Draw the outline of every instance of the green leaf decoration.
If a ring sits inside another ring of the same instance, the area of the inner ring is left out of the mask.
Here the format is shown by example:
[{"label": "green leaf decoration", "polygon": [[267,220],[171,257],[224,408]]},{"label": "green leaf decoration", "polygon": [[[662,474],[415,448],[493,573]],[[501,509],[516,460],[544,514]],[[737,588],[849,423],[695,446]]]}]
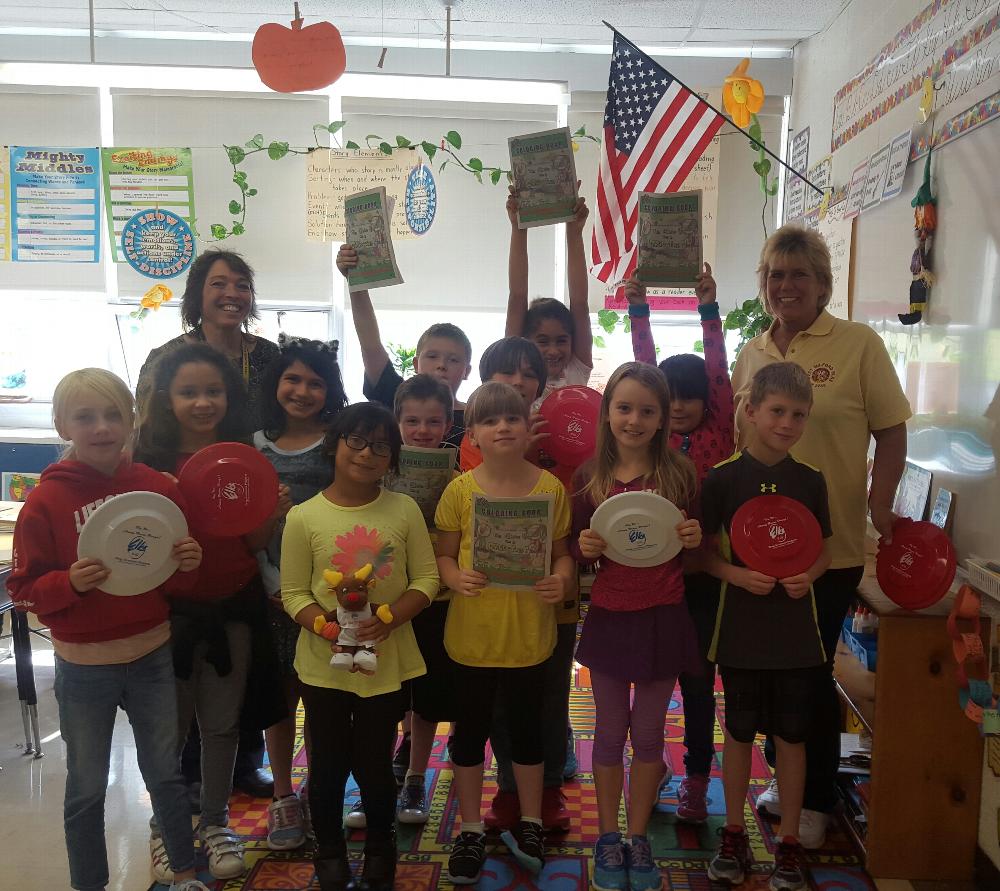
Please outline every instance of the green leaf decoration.
[{"label": "green leaf decoration", "polygon": [[254,188],[250,188],[252,189],[247,190],[246,194],[251,197],[255,196],[258,194],[258,190]]},{"label": "green leaf decoration", "polygon": [[450,159],[445,159],[447,160],[443,161],[439,168],[439,174],[446,167],[449,162]]},{"label": "green leaf decoration", "polygon": [[378,135],[374,134],[370,134],[365,137],[367,142],[371,142],[373,140],[384,141],[382,137]]},{"label": "green leaf decoration", "polygon": [[491,181],[494,185],[498,184],[502,176],[502,171],[498,168],[492,171],[490,175]]},{"label": "green leaf decoration", "polygon": [[695,340],[693,347],[693,351],[696,353],[704,353],[704,345],[703,340]]},{"label": "green leaf decoration", "polygon": [[346,143],[345,148],[349,150],[359,150],[360,146],[355,142],[350,140]]},{"label": "green leaf decoration", "polygon": [[246,154],[243,149],[237,146],[227,146],[226,150],[231,164],[236,165],[242,162],[246,156]]},{"label": "green leaf decoration", "polygon": [[217,240],[221,240],[227,237],[227,232],[225,227],[219,224],[211,224],[211,233],[213,238]]},{"label": "green leaf decoration", "polygon": [[327,129],[330,134],[335,134],[341,130],[345,125],[346,121],[340,120],[342,121],[337,121],[331,122],[327,125]]},{"label": "green leaf decoration", "polygon": [[576,137],[581,137],[586,136],[586,129],[585,125],[577,129],[572,135]]},{"label": "green leaf decoration", "polygon": [[281,142],[273,141],[268,147],[268,155],[271,160],[279,160],[287,154],[289,150],[289,144],[286,142]]},{"label": "green leaf decoration", "polygon": [[263,145],[263,137],[261,134],[257,134],[245,143],[245,149],[255,150],[261,148]]},{"label": "green leaf decoration", "polygon": [[623,331],[626,335],[631,333],[631,317],[624,313],[622,318],[623,324]]},{"label": "green leaf decoration", "polygon": [[448,132],[445,136],[446,141],[455,149],[461,149],[462,145],[462,139],[459,133],[453,130]]},{"label": "green leaf decoration", "polygon": [[756,298],[755,298],[744,301],[741,308],[744,312],[749,312],[753,310],[758,302]]},{"label": "green leaf decoration", "polygon": [[384,141],[380,143],[379,148],[382,153],[387,155],[391,155],[393,150],[391,145],[387,142]]},{"label": "green leaf decoration", "polygon": [[482,172],[478,171],[474,171],[474,175],[480,184],[484,183],[483,182],[483,179]]},{"label": "green leaf decoration", "polygon": [[420,146],[427,157],[429,161],[433,161],[435,155],[438,149],[437,146],[425,140],[421,142]]},{"label": "green leaf decoration", "polygon": [[232,234],[237,236],[245,233],[245,228],[243,224],[234,220],[232,228]]},{"label": "green leaf decoration", "polygon": [[593,337],[593,345],[598,348],[602,349],[606,347],[606,343],[603,336],[598,335]]},{"label": "green leaf decoration", "polygon": [[247,184],[247,176],[245,172],[241,171],[237,171],[233,177],[233,182],[241,187],[241,189],[245,189]]},{"label": "green leaf decoration", "polygon": [[396,143],[397,147],[404,148],[410,147],[412,144],[410,140],[402,136],[398,135],[396,137]]},{"label": "green leaf decoration", "polygon": [[759,123],[755,119],[748,130],[749,133],[752,139],[758,142],[762,140],[762,131]]},{"label": "green leaf decoration", "polygon": [[477,157],[471,157],[467,163],[470,168],[474,171],[483,171],[483,162]]},{"label": "green leaf decoration", "polygon": [[243,208],[241,204],[235,200],[231,200],[228,205],[229,213],[235,215],[240,213]]}]

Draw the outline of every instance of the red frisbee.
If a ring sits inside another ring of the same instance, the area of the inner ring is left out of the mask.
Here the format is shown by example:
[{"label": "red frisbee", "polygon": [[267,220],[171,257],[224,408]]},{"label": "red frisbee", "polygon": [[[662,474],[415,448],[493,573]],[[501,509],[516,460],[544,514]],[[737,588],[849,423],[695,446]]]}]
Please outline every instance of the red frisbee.
[{"label": "red frisbee", "polygon": [[956,555],[950,539],[940,528],[929,522],[900,518],[893,527],[891,544],[880,545],[876,560],[876,577],[883,592],[898,606],[911,610],[923,609],[937,603],[948,592],[956,572]]},{"label": "red frisbee", "polygon": [[226,442],[212,445],[199,451],[189,459],[180,472],[178,484],[188,504],[191,521],[196,527],[217,536],[241,536],[260,526],[272,513],[277,503],[279,480],[272,464],[254,448],[238,443]]},{"label": "red frisbee", "polygon": [[777,579],[786,578],[805,572],[822,554],[823,538],[819,523],[811,511],[799,501],[780,495],[762,495],[749,500],[736,511],[731,522],[731,542],[736,553],[748,568]]},{"label": "red frisbee", "polygon": [[583,386],[568,386],[553,391],[542,401],[539,412],[549,425],[545,428],[549,435],[541,441],[541,446],[559,464],[575,468],[594,455],[601,400],[601,394],[591,388]]}]

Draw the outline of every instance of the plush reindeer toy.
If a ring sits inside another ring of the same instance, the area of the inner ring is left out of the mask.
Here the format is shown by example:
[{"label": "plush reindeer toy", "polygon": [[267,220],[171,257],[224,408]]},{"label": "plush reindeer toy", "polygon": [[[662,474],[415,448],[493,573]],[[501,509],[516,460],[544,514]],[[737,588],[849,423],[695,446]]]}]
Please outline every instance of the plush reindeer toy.
[{"label": "plush reindeer toy", "polygon": [[369,641],[358,641],[356,633],[359,626],[376,614],[369,601],[369,592],[376,582],[370,562],[348,576],[331,568],[322,573],[332,593],[336,596],[338,605],[336,611],[331,611],[316,619],[316,633],[337,644],[340,649],[329,661],[334,668],[350,671],[354,666],[367,672],[374,672],[377,666],[377,658],[374,644]]}]

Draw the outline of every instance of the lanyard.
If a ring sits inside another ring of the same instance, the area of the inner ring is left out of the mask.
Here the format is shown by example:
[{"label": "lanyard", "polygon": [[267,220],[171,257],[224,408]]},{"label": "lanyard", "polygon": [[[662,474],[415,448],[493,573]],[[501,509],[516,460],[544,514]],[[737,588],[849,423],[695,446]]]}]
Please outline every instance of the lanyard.
[{"label": "lanyard", "polygon": [[[246,385],[249,386],[250,376],[250,350],[246,342],[245,336],[241,335],[241,368],[242,376]],[[199,326],[191,332],[200,342],[208,342],[201,327]]]}]

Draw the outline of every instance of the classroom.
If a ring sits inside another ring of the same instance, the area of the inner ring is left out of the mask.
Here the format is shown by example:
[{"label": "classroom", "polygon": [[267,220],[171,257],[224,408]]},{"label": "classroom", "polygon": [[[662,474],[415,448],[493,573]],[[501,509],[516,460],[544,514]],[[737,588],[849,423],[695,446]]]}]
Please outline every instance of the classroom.
[{"label": "classroom", "polygon": [[719,891],[974,891],[1000,888],[1000,183],[1000,4],[986,0],[649,0],[641,3],[322,0],[0,3],[0,885],[42,891],[433,891],[471,885],[485,891]]}]

